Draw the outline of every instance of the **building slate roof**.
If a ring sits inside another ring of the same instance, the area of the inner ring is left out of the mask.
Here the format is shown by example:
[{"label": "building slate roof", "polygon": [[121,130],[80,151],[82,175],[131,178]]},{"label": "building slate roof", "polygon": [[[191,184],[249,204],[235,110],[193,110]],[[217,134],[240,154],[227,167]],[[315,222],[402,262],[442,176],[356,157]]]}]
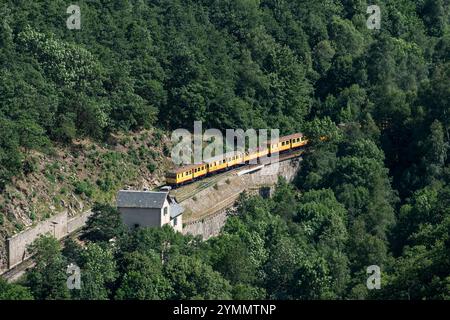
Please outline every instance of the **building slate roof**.
[{"label": "building slate roof", "polygon": [[168,196],[168,192],[160,192],[140,191],[126,190],[122,190],[118,192],[117,199],[117,207],[136,208],[157,208],[161,209],[163,207],[164,203]]},{"label": "building slate roof", "polygon": [[173,202],[170,206],[170,213],[171,219],[173,219],[180,215],[184,212],[184,208],[177,203],[175,202]]}]

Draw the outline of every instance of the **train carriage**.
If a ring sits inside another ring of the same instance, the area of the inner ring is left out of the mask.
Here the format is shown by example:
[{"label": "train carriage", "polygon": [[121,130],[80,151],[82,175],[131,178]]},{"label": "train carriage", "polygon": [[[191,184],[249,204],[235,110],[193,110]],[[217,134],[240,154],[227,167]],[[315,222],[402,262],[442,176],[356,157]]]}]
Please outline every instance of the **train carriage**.
[{"label": "train carriage", "polygon": [[[267,142],[264,146],[247,150],[246,152],[230,152],[207,159],[202,162],[204,163],[184,166],[169,171],[166,175],[166,180],[169,185],[173,185],[175,186],[187,183],[210,174],[214,173],[246,163],[257,163],[257,162],[270,154],[274,154],[301,147],[308,144],[308,140],[300,133],[290,134]],[[326,140],[322,136],[320,140]]]},{"label": "train carriage", "polygon": [[223,155],[225,159],[227,164],[227,168],[229,168],[243,163],[244,161],[244,154],[241,152],[229,152]]},{"label": "train carriage", "polygon": [[204,163],[207,164],[207,169],[208,173],[213,173],[227,168],[227,164],[223,154],[204,160]]},{"label": "train carriage", "polygon": [[244,155],[244,161],[245,163],[249,163],[252,161],[256,163],[257,160],[259,156],[258,157],[259,148],[251,148],[246,151]]},{"label": "train carriage", "polygon": [[207,168],[207,164],[203,163],[197,165],[195,165],[193,173],[193,177],[194,179],[205,176],[208,173]]},{"label": "train carriage", "polygon": [[307,142],[306,138],[305,140],[303,134],[299,133],[294,133],[296,134],[293,134],[285,137],[288,138],[290,141],[291,145],[291,149],[294,149],[303,146],[307,143]]},{"label": "train carriage", "polygon": [[166,175],[166,180],[168,184],[175,185],[182,184],[203,176],[207,175],[207,165],[203,163],[199,164],[188,165],[176,168],[170,171]]},{"label": "train carriage", "polygon": [[291,149],[291,145],[290,136],[283,136],[285,137],[281,137],[278,139],[274,139],[267,142],[268,147],[270,154],[274,154]]},{"label": "train carriage", "polygon": [[269,153],[269,149],[266,147],[258,147],[256,148],[252,148],[247,151],[244,155],[244,162],[246,163],[250,163],[255,164],[259,161],[256,161],[260,158],[266,157]]}]

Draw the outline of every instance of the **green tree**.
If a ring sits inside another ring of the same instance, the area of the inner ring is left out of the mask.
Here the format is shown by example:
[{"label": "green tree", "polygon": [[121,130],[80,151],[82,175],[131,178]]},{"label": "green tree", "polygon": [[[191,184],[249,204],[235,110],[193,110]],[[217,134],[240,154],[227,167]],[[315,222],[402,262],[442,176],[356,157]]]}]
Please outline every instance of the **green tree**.
[{"label": "green tree", "polygon": [[81,261],[80,267],[81,273],[81,291],[75,290],[74,293],[75,297],[85,300],[106,300],[110,298],[112,286],[117,276],[116,265],[113,254],[112,249],[100,244],[93,243],[89,243],[81,253],[80,259]]},{"label": "green tree", "polygon": [[215,271],[208,265],[203,262],[198,258],[190,256],[177,255],[170,259],[164,269],[164,274],[169,281],[173,289],[174,293],[171,298],[176,299],[197,300],[231,299],[231,286],[228,281],[223,278],[219,273]]},{"label": "green tree", "polygon": [[116,293],[115,298],[120,300],[124,299],[129,300],[164,300],[169,298],[173,295],[172,288],[168,280],[163,274],[163,265],[160,256],[153,252],[143,254],[138,252],[126,253],[123,262],[123,269]]},{"label": "green tree", "polygon": [[29,253],[33,255],[32,259],[36,265],[26,274],[26,283],[37,300],[51,300],[68,299],[70,296],[67,284],[68,275],[66,274],[67,264],[65,257],[61,254],[61,247],[57,239],[51,236],[40,236],[29,248]]},{"label": "green tree", "polygon": [[94,241],[108,241],[123,234],[125,227],[122,222],[119,211],[111,206],[106,204],[102,204],[96,203],[92,210],[92,215],[88,219],[84,228],[84,233],[83,237],[89,240]]},{"label": "green tree", "polygon": [[14,284],[10,284],[5,280],[6,279],[0,278],[0,300],[33,300],[33,296],[29,288],[25,287],[21,285]]}]

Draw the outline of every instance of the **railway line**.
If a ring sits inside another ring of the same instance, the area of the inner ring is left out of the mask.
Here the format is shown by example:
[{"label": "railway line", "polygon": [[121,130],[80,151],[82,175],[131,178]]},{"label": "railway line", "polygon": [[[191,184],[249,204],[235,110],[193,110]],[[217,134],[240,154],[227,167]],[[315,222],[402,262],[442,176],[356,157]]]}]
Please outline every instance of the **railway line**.
[{"label": "railway line", "polygon": [[[32,257],[30,257],[25,260],[19,264],[7,271],[0,275],[0,277],[4,278],[7,282],[13,282],[18,280],[24,275],[27,270],[35,266],[35,264],[31,258]],[[78,237],[82,234],[82,230],[80,229],[72,234],[59,240],[62,246],[63,244],[64,246],[64,241],[69,237]]]},{"label": "railway line", "polygon": [[[243,165],[238,167],[233,168],[227,171],[213,175],[191,183],[170,191],[170,195],[174,197],[178,203],[180,203],[194,196],[199,192],[212,186],[229,176],[232,176],[243,170],[255,168],[261,165],[265,165],[271,163],[270,158],[266,158],[267,161],[263,161],[258,164]],[[304,148],[299,150],[293,150],[279,155],[278,160],[280,162],[284,161],[301,156],[305,152]]]},{"label": "railway line", "polygon": [[[268,158],[268,161],[257,164],[245,165],[233,168],[227,171],[221,172],[205,178],[180,187],[176,189],[171,190],[170,193],[179,203],[195,196],[199,192],[213,186],[220,181],[237,174],[243,170],[247,170],[271,163]],[[7,271],[0,276],[7,280],[9,282],[17,281],[20,277],[24,275],[26,271],[34,266],[32,259],[27,259],[18,265]],[[236,201],[236,197],[228,197],[230,198],[223,199],[207,211],[201,218],[206,218],[217,212],[218,208],[227,205],[231,205]],[[305,149],[301,149],[297,150],[293,150],[279,155],[278,162],[280,162],[299,157],[305,152]],[[78,237],[83,232],[80,230],[70,236]],[[61,241],[62,244],[65,239],[64,237]]]}]

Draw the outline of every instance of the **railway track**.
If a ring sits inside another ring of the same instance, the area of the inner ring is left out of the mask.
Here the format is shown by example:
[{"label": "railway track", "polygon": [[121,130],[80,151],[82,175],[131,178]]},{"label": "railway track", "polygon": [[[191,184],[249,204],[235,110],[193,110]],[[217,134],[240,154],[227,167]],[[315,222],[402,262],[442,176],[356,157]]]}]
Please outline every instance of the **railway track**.
[{"label": "railway track", "polygon": [[0,276],[5,279],[8,282],[12,282],[16,281],[22,277],[28,269],[34,266],[35,265],[33,261],[31,259],[27,259],[18,265],[7,271]]},{"label": "railway track", "polygon": [[[0,275],[0,277],[4,278],[6,281],[10,283],[18,280],[25,274],[27,270],[35,266],[35,264],[31,258],[32,257],[28,257],[28,258],[19,264],[7,271]],[[78,237],[82,234],[82,230],[81,229],[59,240],[61,244],[62,245],[63,245],[65,240],[69,237]]]},{"label": "railway track", "polygon": [[[235,175],[240,171],[253,168],[254,167],[260,166],[260,164],[254,164],[250,165],[246,165],[234,168],[229,170],[194,182],[176,189],[170,191],[170,193],[179,203],[191,198],[201,191],[215,185],[215,184],[229,176]],[[20,277],[24,275],[26,271],[34,266],[32,259],[27,259],[18,265],[0,275],[9,282],[17,281]],[[278,161],[280,162],[301,156],[305,151],[301,149],[282,154],[279,155]],[[216,205],[210,209],[204,217],[207,217],[214,214],[217,210],[215,209],[221,205],[231,205],[236,201],[236,197],[230,197],[221,201]],[[74,236],[78,237],[81,233],[81,229],[70,236]],[[64,237],[61,241],[62,244],[65,239]],[[268,162],[264,163],[261,164],[268,164]],[[160,188],[159,186],[156,190]]]},{"label": "railway track", "polygon": [[[177,202],[180,203],[194,196],[199,192],[212,186],[229,176],[235,175],[240,171],[260,166],[262,164],[266,165],[270,163],[269,161],[263,162],[261,164],[257,164],[245,165],[234,168],[224,172],[213,175],[180,187],[176,189],[170,190],[170,195],[174,196]],[[298,157],[304,153],[303,149],[299,150],[295,150],[287,153],[279,154],[278,162],[286,161],[287,160]]]}]

